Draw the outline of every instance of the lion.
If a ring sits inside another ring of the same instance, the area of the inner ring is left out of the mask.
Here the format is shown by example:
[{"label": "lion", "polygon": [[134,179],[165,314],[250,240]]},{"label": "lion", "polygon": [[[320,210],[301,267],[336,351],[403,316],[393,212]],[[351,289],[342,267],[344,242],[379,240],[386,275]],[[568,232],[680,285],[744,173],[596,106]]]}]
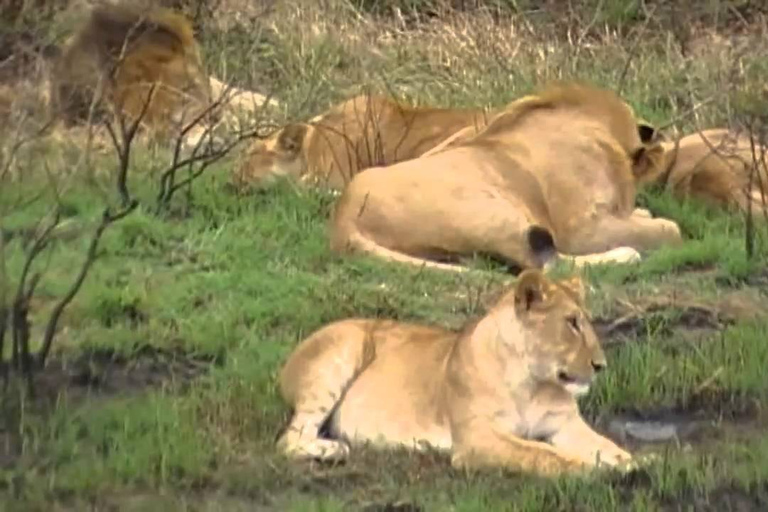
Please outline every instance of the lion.
[{"label": "lion", "polygon": [[110,110],[124,113],[131,121],[141,118],[142,124],[159,133],[167,133],[171,127],[179,127],[204,111],[211,99],[210,84],[202,68],[200,55],[190,22],[182,15],[169,9],[124,3],[116,5],[105,4],[93,8],[88,19],[65,44],[53,68],[51,80],[51,100],[54,113],[69,126],[100,120]]},{"label": "lion", "polygon": [[648,142],[648,128],[635,119],[632,109],[613,92],[577,83],[556,83],[535,94],[516,100],[490,120],[487,127],[475,134],[425,156],[386,167],[371,168],[355,176],[338,198],[330,223],[332,250],[338,253],[363,252],[386,260],[462,272],[467,268],[454,262],[459,257],[482,253],[518,269],[550,267],[560,258],[579,266],[592,263],[637,261],[642,251],[682,242],[679,226],[671,220],[651,217],[649,211],[635,208],[636,175],[646,175],[659,166],[663,150],[658,142]]},{"label": "lion", "polygon": [[306,123],[294,123],[286,125],[263,140],[257,140],[245,150],[234,172],[233,183],[238,189],[259,188],[266,186],[277,178],[287,176],[302,182],[340,190],[359,172],[375,165],[384,166],[414,158],[439,144],[454,133],[468,126],[485,126],[488,114],[482,109],[453,109],[405,105],[383,95],[362,94],[334,106],[327,112]]},{"label": "lion", "polygon": [[[641,177],[640,182],[659,184],[679,198],[696,197],[715,205],[743,210],[765,211],[768,200],[768,178],[764,164],[767,153],[765,148],[755,145],[754,153],[748,136],[723,128],[703,130],[672,141],[663,141],[664,154],[663,163],[653,174]],[[752,177],[750,186],[750,178],[753,168],[757,170]],[[758,162],[758,166],[753,166],[754,159]]]},{"label": "lion", "polygon": [[632,455],[593,430],[580,415],[576,397],[587,393],[597,374],[606,368],[607,361],[584,306],[584,285],[578,277],[554,281],[535,268],[522,272],[514,286],[478,321],[471,322],[458,332],[436,327],[376,319],[346,319],[326,325],[301,342],[288,358],[279,375],[280,394],[293,409],[291,421],[278,440],[278,447],[288,458],[338,460],[348,457],[351,446],[368,443],[376,447],[403,447],[416,450],[430,448],[450,453],[453,466],[469,468],[501,467],[547,475],[581,471],[601,465],[613,467],[637,462]]}]

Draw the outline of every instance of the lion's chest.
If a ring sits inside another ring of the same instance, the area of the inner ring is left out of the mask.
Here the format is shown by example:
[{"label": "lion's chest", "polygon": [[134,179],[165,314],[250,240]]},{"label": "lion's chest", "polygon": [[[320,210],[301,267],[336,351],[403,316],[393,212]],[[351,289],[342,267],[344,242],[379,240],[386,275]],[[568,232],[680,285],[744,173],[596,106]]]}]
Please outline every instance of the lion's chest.
[{"label": "lion's chest", "polygon": [[524,404],[510,404],[510,406],[498,410],[494,416],[495,421],[500,430],[528,440],[547,440],[560,430],[570,416],[571,412],[570,408],[557,407],[546,405]]}]

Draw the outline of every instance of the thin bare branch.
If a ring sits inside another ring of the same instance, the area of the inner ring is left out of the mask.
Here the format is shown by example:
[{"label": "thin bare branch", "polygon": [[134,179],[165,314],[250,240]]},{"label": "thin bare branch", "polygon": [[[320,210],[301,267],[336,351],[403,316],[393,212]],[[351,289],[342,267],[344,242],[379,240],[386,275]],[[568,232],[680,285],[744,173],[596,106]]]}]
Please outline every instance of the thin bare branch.
[{"label": "thin bare branch", "polygon": [[[167,207],[175,192],[184,187],[190,185],[196,179],[203,174],[208,167],[225,156],[235,147],[244,140],[259,136],[258,129],[242,130],[231,140],[218,149],[214,148],[212,136],[215,127],[213,123],[208,123],[192,149],[190,156],[181,159],[181,150],[185,138],[195,126],[199,126],[210,113],[222,107],[231,99],[229,97],[233,87],[227,84],[218,97],[182,128],[174,143],[174,148],[169,165],[160,174],[160,187],[156,201],[156,212],[158,213]],[[176,173],[183,168],[187,168],[188,176],[177,183]],[[199,163],[199,167],[195,168]]]},{"label": "thin bare branch", "polygon": [[101,221],[94,233],[84,261],[77,276],[67,292],[56,305],[50,315],[44,334],[42,346],[37,356],[37,365],[43,368],[49,354],[60,317],[64,310],[79,291],[96,259],[99,244],[104,231],[112,224],[124,218],[137,208],[139,202],[133,199],[130,204],[113,215],[108,207],[104,210]]},{"label": "thin bare branch", "polygon": [[8,380],[8,371],[5,360],[5,337],[8,326],[8,321],[10,312],[7,301],[8,297],[8,288],[6,263],[5,254],[5,238],[2,232],[2,222],[0,222],[0,379],[1,377],[5,386]]},{"label": "thin bare branch", "polygon": [[626,79],[632,62],[636,54],[644,35],[655,12],[657,6],[654,5],[646,15],[645,21],[641,26],[630,50],[621,73],[619,77],[617,89],[617,94],[620,95],[622,94]]}]

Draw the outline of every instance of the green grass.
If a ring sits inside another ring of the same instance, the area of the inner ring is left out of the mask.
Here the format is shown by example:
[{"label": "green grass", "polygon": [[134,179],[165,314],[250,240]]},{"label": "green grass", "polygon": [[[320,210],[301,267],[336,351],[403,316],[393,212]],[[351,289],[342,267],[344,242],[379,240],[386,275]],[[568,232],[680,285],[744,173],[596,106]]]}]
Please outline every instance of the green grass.
[{"label": "green grass", "polygon": [[[238,199],[223,190],[234,159],[222,160],[197,182],[187,216],[182,193],[167,216],[154,214],[155,173],[163,155],[140,149],[135,156],[130,185],[142,206],[106,233],[90,276],[62,319],[49,376],[41,375],[37,401],[10,385],[0,422],[0,510],[38,510],[118,507],[122,510],[358,510],[369,504],[404,501],[432,510],[651,510],[713,507],[722,511],[740,499],[768,505],[768,442],[759,427],[768,398],[764,375],[768,318],[762,313],[721,328],[695,331],[686,322],[684,305],[646,314],[632,333],[610,338],[609,367],[582,405],[588,419],[649,412],[701,415],[717,423],[718,436],[642,448],[662,458],[634,475],[599,474],[551,481],[499,471],[468,473],[452,470],[445,455],[356,450],[350,463],[336,467],[287,463],[272,446],[289,413],[276,394],[275,377],[286,355],[301,339],[328,322],[352,316],[395,318],[456,328],[481,313],[508,278],[485,261],[471,263],[481,271],[458,275],[387,264],[363,256],[340,258],[329,251],[326,229],[333,196],[284,183],[264,194]],[[483,12],[458,14],[435,25],[404,29],[391,20],[352,16],[348,5],[332,2],[325,8],[287,6],[274,17],[226,30],[209,27],[203,33],[204,53],[214,71],[242,85],[275,92],[284,107],[279,120],[312,116],[366,84],[418,103],[458,106],[501,105],[552,78],[578,78],[614,88],[623,79],[624,94],[640,116],[661,125],[732,82],[733,54],[714,51],[692,60],[669,46],[669,34],[649,32],[636,46],[632,35],[596,37],[578,51],[547,24],[538,25],[541,40],[523,42]],[[744,218],[694,201],[682,201],[655,189],[640,193],[639,204],[680,223],[686,244],[646,254],[640,265],[589,269],[592,315],[610,320],[621,314],[620,297],[630,303],[675,293],[716,306],[733,293],[764,294],[758,279],[766,270],[765,226],[759,229],[754,258],[745,257]],[[74,172],[61,196],[64,215],[83,228],[81,235],[52,244],[35,268],[43,273],[32,315],[33,344],[38,345],[49,310],[70,285],[111,188],[101,173],[89,182],[78,168],[78,148],[42,144],[24,153],[25,178],[0,191],[3,229],[31,227],[52,205],[51,193],[43,194],[43,164]],[[714,124],[743,114],[749,103],[714,102],[698,111],[700,123]],[[17,236],[6,245],[7,273],[13,285],[23,263],[25,247]],[[750,85],[765,83],[758,51],[738,57]],[[631,22],[633,2],[605,2],[606,13],[617,23]],[[103,381],[90,392],[72,381],[82,373]],[[115,165],[108,154],[93,166],[108,173]],[[680,126],[691,129],[694,119],[686,116]]]},{"label": "green grass", "polygon": [[[288,416],[275,391],[275,372],[293,345],[322,324],[349,316],[380,316],[456,327],[483,308],[483,303],[504,277],[487,273],[453,275],[388,265],[362,257],[344,260],[329,253],[325,233],[329,196],[288,187],[242,201],[221,192],[223,168],[216,169],[198,186],[192,218],[166,221],[140,210],[106,235],[100,260],[65,318],[69,332],[60,334],[61,357],[72,359],[84,352],[109,349],[132,360],[138,347],[149,345],[220,357],[223,361],[182,391],[171,387],[134,392],[125,398],[61,396],[53,409],[43,414],[31,406],[21,426],[24,450],[15,465],[2,471],[7,491],[31,505],[53,499],[87,500],[137,489],[146,492],[165,488],[178,498],[201,489],[226,489],[224,496],[245,498],[264,491],[267,503],[279,510],[336,510],[348,503],[364,503],[369,492],[382,499],[411,499],[433,511],[453,502],[458,510],[562,508],[572,499],[592,510],[659,505],[683,492],[699,497],[723,486],[751,489],[753,479],[761,483],[767,470],[762,460],[734,462],[732,467],[718,457],[719,472],[711,468],[712,458],[671,449],[663,465],[650,467],[646,482],[636,492],[634,483],[612,483],[601,476],[555,483],[506,474],[463,475],[451,469],[444,457],[426,463],[406,454],[369,453],[351,468],[318,469],[316,474],[284,462],[273,450],[272,441]],[[765,400],[766,320],[740,323],[695,343],[676,339],[675,330],[664,329],[665,321],[674,325],[675,311],[658,315],[644,334],[610,351],[610,369],[583,404],[589,417],[636,409],[685,408],[701,384],[718,372],[711,386],[722,400]],[[703,238],[721,236],[721,250],[704,256],[684,245],[663,258],[651,256],[632,272],[637,286],[658,286],[680,275],[705,293],[715,293],[707,279],[675,270],[703,260],[727,273],[729,262],[743,252],[739,230],[704,231],[701,220],[690,228]],[[82,242],[75,240],[53,248],[41,295],[57,296],[70,280],[68,268],[82,257]],[[626,280],[626,269],[595,269],[590,281],[598,287]],[[708,211],[709,218],[721,226],[740,223],[740,219]],[[387,469],[389,463],[425,477],[414,481]],[[734,445],[705,448],[730,454]],[[138,322],[125,312],[141,311]],[[89,219],[95,206],[80,213]]]}]

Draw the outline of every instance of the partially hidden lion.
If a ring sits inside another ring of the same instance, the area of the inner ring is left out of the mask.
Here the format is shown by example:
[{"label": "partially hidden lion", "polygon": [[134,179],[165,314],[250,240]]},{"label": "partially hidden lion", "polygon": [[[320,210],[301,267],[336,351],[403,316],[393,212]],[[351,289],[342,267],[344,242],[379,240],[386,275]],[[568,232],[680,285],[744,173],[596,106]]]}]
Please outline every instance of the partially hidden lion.
[{"label": "partially hidden lion", "polygon": [[190,22],[181,14],[168,9],[123,2],[96,6],[81,27],[63,46],[60,58],[54,64],[51,79],[51,100],[54,113],[69,126],[99,120],[107,111],[119,111],[132,121],[141,117],[142,124],[159,133],[165,133],[172,127],[177,127],[191,120],[206,108],[210,101],[211,94],[209,81],[202,68],[200,55]]},{"label": "partially hidden lion", "polygon": [[263,140],[255,140],[243,153],[234,173],[233,183],[238,189],[259,188],[268,184],[277,178],[287,176],[307,183],[340,190],[359,172],[373,166],[384,166],[414,158],[433,148],[456,132],[468,126],[484,127],[490,114],[481,109],[453,109],[406,105],[384,95],[362,94],[334,106],[327,112],[306,123],[294,123],[286,125]]},{"label": "partially hidden lion", "polygon": [[768,152],[758,144],[753,145],[746,134],[727,129],[705,129],[671,141],[663,141],[664,156],[662,165],[654,170],[654,174],[641,177],[641,181],[661,185],[679,198],[696,197],[712,204],[729,208],[734,207],[745,211],[751,208],[755,212],[765,211],[768,204],[768,170],[765,166]]},{"label": "partially hidden lion", "polygon": [[541,268],[553,264],[560,256],[578,265],[606,261],[637,261],[640,251],[681,242],[680,230],[672,220],[651,217],[647,210],[635,209],[636,175],[646,175],[659,166],[663,151],[659,143],[644,141],[650,137],[648,127],[636,120],[630,107],[613,93],[586,85],[561,83],[552,85],[539,93],[518,99],[490,120],[486,129],[418,158],[387,167],[372,168],[355,176],[338,199],[331,221],[331,249],[339,253],[357,252],[368,253],[387,260],[457,271],[467,269],[455,263],[457,257],[482,253],[517,268]]},{"label": "partially hidden lion", "polygon": [[587,392],[596,375],[608,365],[584,306],[584,285],[578,277],[553,282],[539,270],[524,270],[513,287],[478,321],[471,322],[459,332],[434,327],[377,319],[348,319],[329,324],[309,336],[291,353],[279,376],[280,393],[293,410],[291,421],[277,442],[281,451],[291,458],[339,460],[348,457],[350,446],[368,443],[378,447],[432,448],[451,453],[453,466],[472,468],[495,466],[550,475],[593,468],[599,463],[611,467],[635,462],[631,454],[591,429],[579,413],[576,397]]}]

